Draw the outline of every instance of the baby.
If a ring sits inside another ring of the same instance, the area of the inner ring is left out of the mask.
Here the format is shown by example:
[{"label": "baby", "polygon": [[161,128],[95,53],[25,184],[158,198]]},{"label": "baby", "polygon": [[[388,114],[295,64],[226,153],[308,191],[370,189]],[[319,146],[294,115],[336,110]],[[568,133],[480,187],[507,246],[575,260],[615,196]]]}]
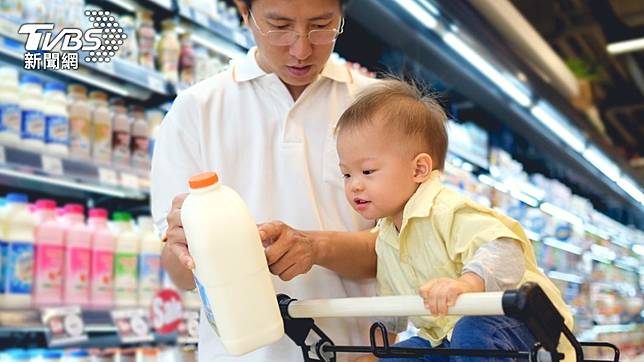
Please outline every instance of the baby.
[{"label": "baby", "polygon": [[[382,296],[420,294],[432,316],[410,318],[419,331],[418,336],[398,343],[398,347],[437,347],[518,350],[530,350],[535,341],[524,323],[506,316],[464,317],[445,315],[461,293],[499,291],[515,288],[527,281],[538,283],[563,315],[568,326],[572,328],[572,317],[554,284],[538,269],[532,247],[520,225],[514,220],[478,204],[443,186],[440,178],[444,165],[448,142],[445,113],[435,99],[424,95],[415,87],[399,80],[385,80],[369,88],[341,116],[336,129],[340,167],[344,176],[346,197],[355,210],[367,219],[378,220],[378,235],[376,243],[378,294]],[[397,318],[387,324],[390,332],[398,333],[407,329],[407,318]],[[569,348],[563,348],[567,360],[574,359],[574,352]],[[442,356],[431,356],[432,361],[448,359]]]}]

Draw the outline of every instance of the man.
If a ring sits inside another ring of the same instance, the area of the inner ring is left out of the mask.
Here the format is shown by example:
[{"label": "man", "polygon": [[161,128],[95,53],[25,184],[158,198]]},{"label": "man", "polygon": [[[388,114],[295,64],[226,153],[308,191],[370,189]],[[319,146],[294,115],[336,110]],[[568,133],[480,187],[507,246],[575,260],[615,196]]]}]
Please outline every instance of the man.
[{"label": "man", "polygon": [[[245,23],[253,33],[257,46],[227,70],[184,91],[178,96],[162,124],[153,159],[151,197],[153,215],[159,228],[164,231],[167,239],[162,255],[162,263],[177,286],[187,290],[195,287],[191,271],[194,263],[190,257],[181,225],[180,208],[188,190],[187,181],[192,174],[208,170],[217,171],[222,182],[236,190],[246,202],[257,222],[278,221],[260,225],[260,235],[267,246],[266,255],[271,272],[278,276],[273,280],[277,291],[301,299],[374,295],[371,281],[360,282],[344,280],[336,272],[348,278],[365,278],[355,270],[375,270],[374,234],[358,231],[374,226],[353,211],[344,199],[342,176],[339,171],[333,130],[340,115],[352,102],[356,93],[373,82],[329,60],[336,38],[342,33],[342,0],[238,0],[237,4]],[[286,337],[275,344],[238,358],[229,357],[202,314],[200,328],[199,361],[301,361],[301,351]],[[350,318],[319,320],[318,325],[338,344],[366,345],[368,322]],[[365,265],[356,266],[350,255],[371,253],[373,258],[363,258]],[[305,231],[300,230],[342,230],[355,232]],[[339,356],[344,361],[350,356]]]}]

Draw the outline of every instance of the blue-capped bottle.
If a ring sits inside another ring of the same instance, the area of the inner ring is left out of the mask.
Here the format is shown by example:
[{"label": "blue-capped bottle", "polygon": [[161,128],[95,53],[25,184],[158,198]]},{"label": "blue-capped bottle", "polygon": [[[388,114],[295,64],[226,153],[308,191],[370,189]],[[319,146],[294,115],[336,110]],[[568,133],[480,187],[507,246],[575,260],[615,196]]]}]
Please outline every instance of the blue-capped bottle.
[{"label": "blue-capped bottle", "polygon": [[6,204],[4,211],[4,228],[7,245],[6,265],[4,278],[5,286],[4,305],[12,307],[22,307],[31,305],[34,263],[34,238],[35,220],[28,208],[28,196],[20,193],[10,193],[5,196]]},{"label": "blue-capped bottle", "polygon": [[45,141],[47,150],[54,154],[67,155],[69,152],[69,118],[67,106],[67,100],[65,92],[65,85],[57,82],[51,82],[46,84],[45,89],[45,105],[44,109],[45,119]]},{"label": "blue-capped bottle", "polygon": [[21,137],[24,145],[36,151],[43,151],[45,143],[45,118],[44,113],[45,103],[43,99],[43,89],[42,82],[39,77],[29,74],[22,76],[20,90],[21,122]]}]

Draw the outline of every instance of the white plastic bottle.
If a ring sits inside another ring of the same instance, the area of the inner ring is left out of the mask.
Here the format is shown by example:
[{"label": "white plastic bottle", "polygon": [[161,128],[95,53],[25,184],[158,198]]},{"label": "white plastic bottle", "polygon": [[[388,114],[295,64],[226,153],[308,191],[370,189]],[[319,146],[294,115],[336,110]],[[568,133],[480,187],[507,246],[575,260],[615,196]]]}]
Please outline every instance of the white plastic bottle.
[{"label": "white plastic bottle", "polygon": [[263,248],[255,222],[241,197],[233,190],[219,183],[217,174],[210,172],[194,175],[189,181],[190,192],[181,209],[181,218],[188,245],[195,262],[195,278],[207,318],[213,328],[219,335],[227,351],[233,355],[241,355],[277,341],[284,335],[283,324],[267,264]]},{"label": "white plastic bottle", "polygon": [[44,110],[45,116],[45,141],[47,150],[55,154],[66,155],[69,153],[69,117],[67,109],[67,101],[65,93],[65,85],[61,83],[47,83],[45,89],[45,106]]},{"label": "white plastic bottle", "polygon": [[110,109],[108,108],[107,95],[105,92],[99,91],[92,91],[90,94],[90,103],[93,108],[92,116],[91,120],[92,124],[92,157],[94,160],[104,164],[109,164],[111,160],[112,126],[112,117]]},{"label": "white plastic bottle", "polygon": [[147,216],[140,216],[138,219],[138,224],[140,243],[139,262],[138,273],[139,277],[138,288],[138,304],[142,307],[149,307],[155,295],[160,290],[160,264],[161,242],[157,234],[154,230],[152,217]]},{"label": "white plastic bottle", "polygon": [[138,283],[137,278],[138,270],[139,237],[132,228],[131,215],[125,212],[115,212],[113,216],[114,226],[117,235],[114,262],[114,304],[117,306],[133,306],[137,304],[137,287]]},{"label": "white plastic bottle", "polygon": [[5,296],[4,305],[14,307],[22,307],[31,305],[33,279],[34,259],[34,237],[35,221],[31,213],[28,208],[28,199],[27,195],[18,193],[10,193],[6,197],[4,228],[7,242],[8,240],[7,260],[5,276]]},{"label": "white plastic bottle", "polygon": [[150,170],[149,142],[149,133],[148,124],[145,119],[143,112],[132,112],[133,120],[131,127],[131,164],[134,169],[145,170]]},{"label": "white plastic bottle", "polygon": [[5,222],[4,222],[6,213],[5,212],[5,208],[6,202],[5,198],[0,198],[0,259],[0,305],[4,305],[5,285],[5,272],[7,262],[8,248],[8,243],[6,237],[4,226]]},{"label": "white plastic bottle", "polygon": [[75,157],[84,158],[90,158],[91,152],[92,137],[91,126],[91,110],[90,105],[87,99],[87,91],[84,86],[72,84],[68,88],[68,108],[70,132],[70,154]]},{"label": "white plastic bottle", "polygon": [[37,151],[41,151],[44,147],[45,133],[44,103],[43,98],[42,81],[37,77],[30,74],[25,74],[21,80],[20,93],[21,121],[21,137],[24,145]]},{"label": "white plastic bottle", "polygon": [[130,121],[124,101],[121,99],[112,99],[111,103],[111,107],[113,115],[112,124],[112,143],[111,147],[112,157],[112,161],[116,164],[126,166],[130,164],[130,144],[131,140],[130,127]]},{"label": "white plastic bottle", "polygon": [[12,143],[18,143],[21,138],[21,115],[19,89],[18,74],[17,69],[10,67],[0,67],[0,141]]}]

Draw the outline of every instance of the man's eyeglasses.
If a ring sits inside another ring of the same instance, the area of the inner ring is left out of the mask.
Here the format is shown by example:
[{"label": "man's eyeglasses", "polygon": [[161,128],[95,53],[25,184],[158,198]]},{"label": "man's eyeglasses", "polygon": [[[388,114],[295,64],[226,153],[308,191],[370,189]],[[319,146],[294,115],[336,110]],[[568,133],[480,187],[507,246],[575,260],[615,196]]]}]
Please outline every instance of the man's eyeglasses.
[{"label": "man's eyeglasses", "polygon": [[[276,46],[289,46],[295,43],[302,34],[292,30],[270,30],[266,32],[263,32],[257,23],[253,14],[249,9],[250,16],[255,26],[262,36],[266,37],[270,44]],[[335,28],[331,29],[322,29],[310,30],[307,35],[308,39],[312,44],[319,45],[329,44],[334,42],[341,33],[342,35],[344,24],[344,18],[342,17],[339,24],[339,29]]]}]

